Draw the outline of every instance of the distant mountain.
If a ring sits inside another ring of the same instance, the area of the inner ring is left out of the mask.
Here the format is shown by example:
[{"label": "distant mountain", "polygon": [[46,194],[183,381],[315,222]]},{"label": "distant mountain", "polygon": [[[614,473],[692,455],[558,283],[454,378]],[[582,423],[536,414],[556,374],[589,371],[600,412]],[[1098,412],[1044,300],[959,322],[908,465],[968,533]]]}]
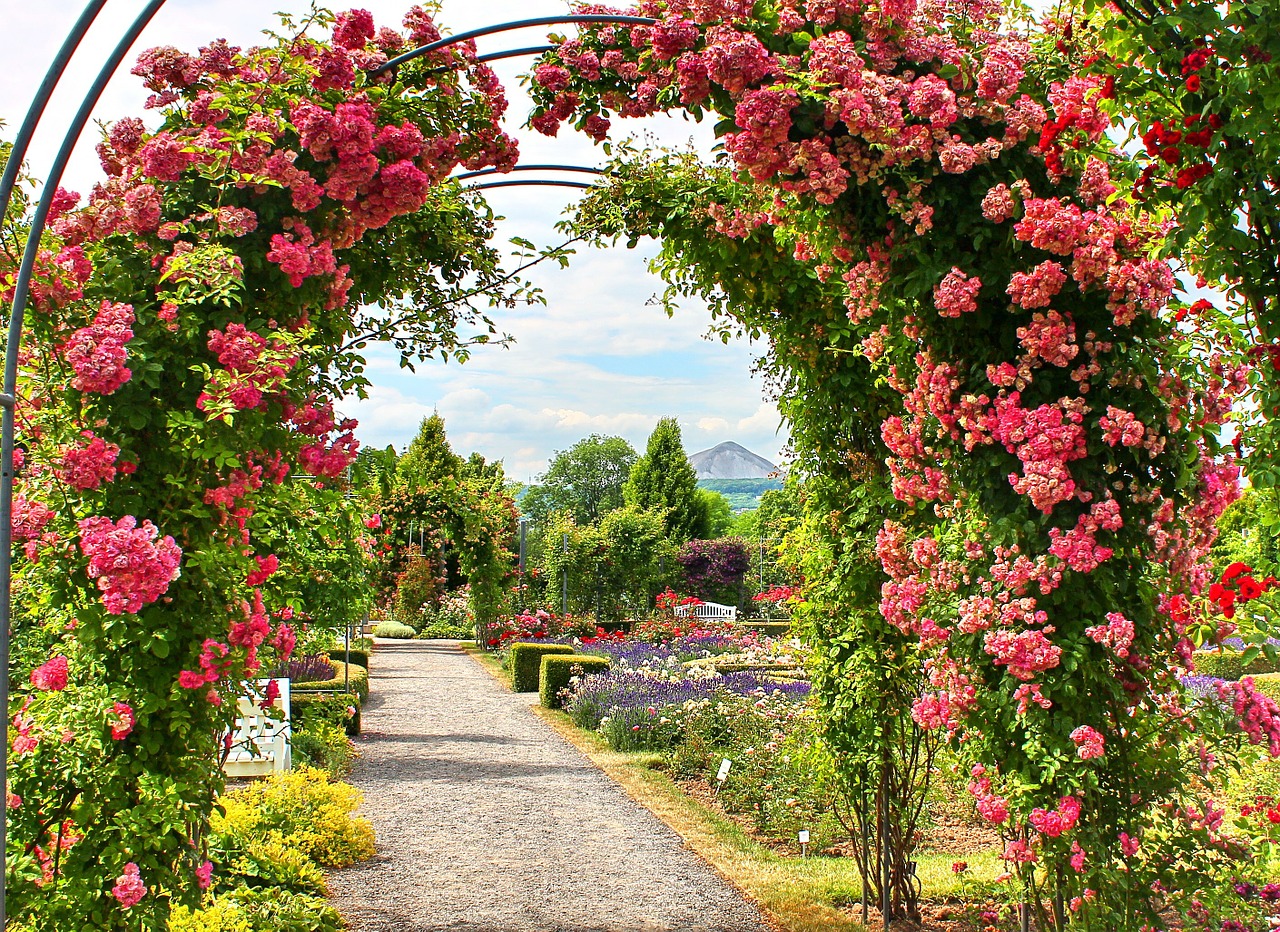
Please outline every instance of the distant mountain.
[{"label": "distant mountain", "polygon": [[776,471],[774,464],[734,442],[730,441],[721,443],[710,449],[692,455],[688,458],[696,472],[698,479],[761,479]]}]

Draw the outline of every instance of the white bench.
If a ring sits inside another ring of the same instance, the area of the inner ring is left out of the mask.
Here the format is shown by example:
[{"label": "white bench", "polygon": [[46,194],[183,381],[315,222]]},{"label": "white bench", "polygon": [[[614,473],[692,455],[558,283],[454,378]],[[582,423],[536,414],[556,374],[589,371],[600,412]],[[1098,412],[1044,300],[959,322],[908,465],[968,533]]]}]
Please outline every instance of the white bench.
[{"label": "white bench", "polygon": [[674,614],[679,617],[686,617],[691,614],[700,619],[705,619],[735,621],[737,614],[737,607],[713,602],[703,602],[696,605],[677,605],[674,610]]},{"label": "white bench", "polygon": [[281,693],[267,708],[283,712],[282,717],[271,717],[262,706],[269,680],[258,680],[249,693],[238,700],[238,715],[235,730],[230,737],[230,746],[224,764],[224,772],[227,777],[245,777],[264,776],[291,769],[290,716],[290,681],[286,678],[276,678]]}]

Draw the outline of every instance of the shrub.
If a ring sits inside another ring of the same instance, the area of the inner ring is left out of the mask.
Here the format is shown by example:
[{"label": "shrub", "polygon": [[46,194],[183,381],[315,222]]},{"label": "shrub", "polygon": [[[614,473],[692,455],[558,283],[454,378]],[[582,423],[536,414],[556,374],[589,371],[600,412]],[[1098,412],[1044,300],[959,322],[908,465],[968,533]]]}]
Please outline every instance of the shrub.
[{"label": "shrub", "polygon": [[513,678],[512,687],[514,692],[537,692],[539,688],[541,663],[542,657],[548,654],[574,654],[574,649],[571,645],[555,644],[518,643],[512,645],[510,651],[510,659]]},{"label": "shrub", "polygon": [[374,831],[368,820],[352,815],[361,800],[361,794],[352,786],[331,781],[327,773],[317,769],[302,767],[233,790],[222,798],[223,812],[213,818],[213,831],[231,840],[277,840],[285,846],[296,848],[322,868],[345,867],[369,857],[374,853]]},{"label": "shrub", "polygon": [[409,639],[416,636],[416,631],[410,626],[393,621],[384,621],[377,624],[373,630],[374,637],[398,639]]},{"label": "shrub", "polygon": [[240,887],[216,898],[203,908],[193,911],[186,907],[175,907],[169,922],[169,932],[341,932],[344,926],[338,912],[320,897],[280,890]]},{"label": "shrub", "polygon": [[361,721],[360,698],[357,694],[340,692],[304,692],[291,695],[291,720],[294,731],[309,729],[315,723],[324,722],[343,729],[350,737],[359,734]]},{"label": "shrub", "polygon": [[[353,645],[349,654],[351,663],[368,669],[370,666],[369,659],[370,653],[368,649],[362,648],[358,649]],[[340,663],[344,662],[348,652],[343,647],[339,647],[328,652],[329,659]]]},{"label": "shrub", "polygon": [[322,654],[312,654],[292,659],[272,669],[269,676],[274,677],[288,677],[292,683],[311,683],[325,681],[332,678],[332,668],[328,657]]},{"label": "shrub", "polygon": [[1246,665],[1243,661],[1243,653],[1235,650],[1223,649],[1218,651],[1197,652],[1194,656],[1195,672],[1196,676],[1210,676],[1228,680],[1237,680],[1246,675],[1272,674],[1280,671],[1280,663],[1270,660],[1264,655],[1260,655]]},{"label": "shrub", "polygon": [[1253,675],[1253,682],[1256,690],[1280,704],[1280,673],[1269,672],[1263,674]]},{"label": "shrub", "polygon": [[[344,663],[337,661],[330,661],[332,669],[332,678],[325,680],[305,684],[305,689],[309,691],[341,691],[345,689],[348,677],[344,675]],[[361,704],[368,700],[369,690],[369,678],[367,669],[352,662],[349,667],[349,691],[359,698]]]},{"label": "shrub", "polygon": [[323,770],[335,778],[341,778],[350,772],[355,753],[344,727],[327,721],[315,721],[307,728],[294,730],[292,740],[292,753],[295,766],[308,766]]},{"label": "shrub", "polygon": [[560,708],[562,704],[560,693],[567,688],[574,677],[588,674],[605,672],[610,667],[610,660],[606,657],[575,655],[548,654],[541,658],[539,685],[540,701],[544,708]]}]

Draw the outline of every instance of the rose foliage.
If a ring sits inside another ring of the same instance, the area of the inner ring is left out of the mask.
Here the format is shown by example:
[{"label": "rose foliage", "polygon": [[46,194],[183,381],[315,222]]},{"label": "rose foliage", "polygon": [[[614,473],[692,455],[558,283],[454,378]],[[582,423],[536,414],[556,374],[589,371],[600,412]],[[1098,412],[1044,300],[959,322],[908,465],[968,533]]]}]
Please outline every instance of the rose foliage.
[{"label": "rose foliage", "polygon": [[[19,393],[19,463],[15,502],[17,672],[10,730],[9,909],[37,928],[162,929],[172,904],[199,898],[209,816],[221,784],[218,737],[233,719],[241,682],[292,651],[291,611],[319,599],[332,573],[344,577],[334,621],[361,613],[363,596],[348,585],[364,558],[361,548],[312,564],[307,555],[335,548],[319,532],[326,524],[358,533],[337,488],[356,451],[354,424],[335,413],[335,400],[365,386],[359,348],[372,339],[392,340],[406,359],[463,354],[493,329],[468,301],[475,294],[501,303],[535,297],[500,267],[488,211],[444,181],[455,168],[510,167],[517,149],[496,123],[507,106],[493,73],[464,44],[377,77],[369,72],[391,54],[440,36],[428,15],[414,7],[402,31],[375,28],[367,13],[318,14],[261,47],[241,50],[218,40],[192,54],[165,47],[145,52],[134,70],[151,90],[158,130],[130,117],[111,125],[98,148],[106,178],[85,198],[59,190],[37,263]],[[6,220],[0,289],[10,298],[25,220],[17,213]],[[332,24],[331,39],[307,35]]]},{"label": "rose foliage", "polygon": [[[1190,804],[1180,753],[1194,724],[1177,678],[1191,661],[1189,600],[1206,588],[1214,520],[1237,494],[1238,469],[1219,448],[1218,430],[1246,374],[1177,331],[1174,271],[1158,257],[1168,227],[1130,192],[1139,167],[1110,147],[1109,82],[1080,71],[1058,48],[1065,26],[1008,24],[997,4],[811,2],[804,4],[682,0],[640,4],[655,26],[597,28],[561,44],[534,71],[535,127],[551,134],[566,120],[599,139],[614,118],[674,109],[714,113],[738,185],[758,192],[702,207],[723,237],[782,241],[811,279],[838,287],[845,313],[819,331],[791,309],[784,291],[763,329],[788,350],[793,328],[810,327],[797,368],[815,367],[826,352],[857,352],[889,395],[876,417],[897,510],[877,534],[881,617],[922,659],[923,690],[911,705],[914,721],[953,740],[974,764],[970,789],[980,812],[1009,838],[1006,858],[1046,925],[1137,929],[1156,920],[1167,899],[1195,893],[1202,880],[1175,876],[1188,862],[1165,854],[1178,845],[1223,850],[1212,806]],[[879,403],[854,370],[842,408]],[[1259,742],[1275,724],[1245,697]],[[857,563],[851,548],[840,547],[829,559]],[[825,532],[841,534],[842,515],[832,513]],[[722,249],[722,275],[730,274],[731,249]]]}]

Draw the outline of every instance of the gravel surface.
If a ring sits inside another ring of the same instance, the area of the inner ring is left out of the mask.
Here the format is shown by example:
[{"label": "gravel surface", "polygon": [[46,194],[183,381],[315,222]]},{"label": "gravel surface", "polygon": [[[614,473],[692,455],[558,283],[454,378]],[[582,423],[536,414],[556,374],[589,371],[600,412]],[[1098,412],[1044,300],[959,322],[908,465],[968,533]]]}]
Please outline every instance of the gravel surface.
[{"label": "gravel surface", "polygon": [[331,894],[354,932],[441,930],[481,932],[768,932],[770,927],[752,904],[684,845],[674,832],[637,803],[529,709],[536,696],[511,694],[452,641],[379,641],[372,663],[371,698],[364,711],[364,733],[356,741],[362,756],[351,779],[365,794],[363,810],[377,830],[378,855],[369,862],[330,875]]}]

